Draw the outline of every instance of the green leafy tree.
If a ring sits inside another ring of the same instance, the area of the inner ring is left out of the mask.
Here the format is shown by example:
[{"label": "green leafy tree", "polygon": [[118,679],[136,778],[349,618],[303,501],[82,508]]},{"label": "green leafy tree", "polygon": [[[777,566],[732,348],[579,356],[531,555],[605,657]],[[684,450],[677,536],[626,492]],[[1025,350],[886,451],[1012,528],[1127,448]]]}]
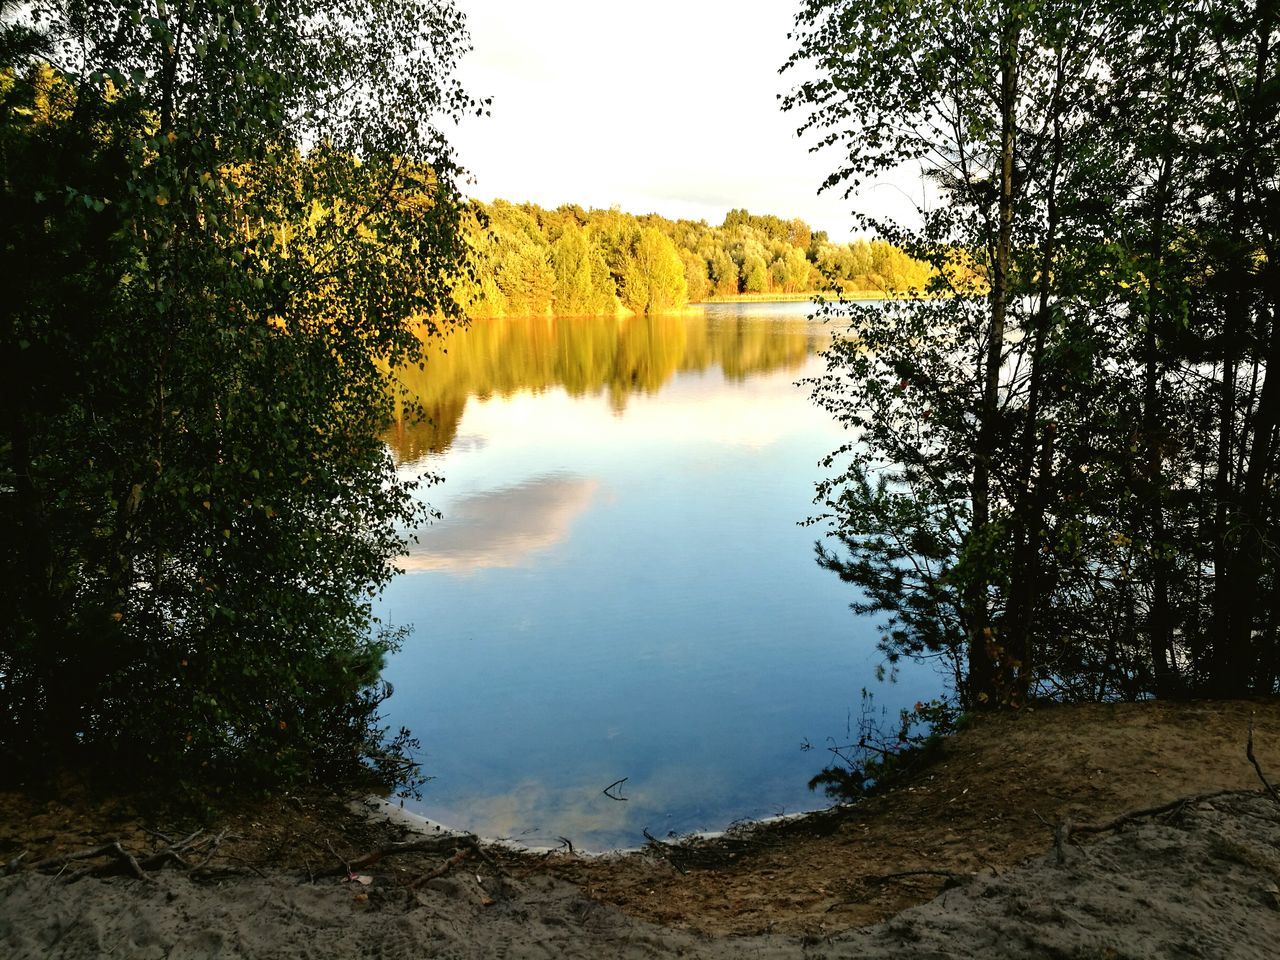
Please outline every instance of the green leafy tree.
[{"label": "green leafy tree", "polygon": [[738,266],[726,250],[718,249],[713,253],[709,266],[709,272],[713,285],[714,293],[718,295],[733,295],[740,292],[740,278]]},{"label": "green leafy tree", "polygon": [[556,277],[551,261],[551,249],[536,220],[530,213],[511,204],[499,201],[489,208],[486,235],[483,242],[488,246],[493,280],[501,294],[502,316],[529,316],[545,314],[551,307]]},{"label": "green leafy tree", "polygon": [[[868,220],[884,240],[868,244],[870,276],[887,287],[925,291],[880,309],[836,308],[851,320],[851,338],[831,353],[831,376],[817,386],[817,400],[856,432],[857,440],[836,457],[843,471],[820,489],[836,546],[823,546],[819,559],[865,592],[858,609],[882,616],[886,653],[952,657],[959,694],[972,706],[1017,705],[1033,694],[1078,697],[1269,693],[1280,683],[1275,553],[1263,547],[1278,515],[1272,477],[1280,467],[1275,380],[1276,69],[1280,35],[1274,3],[1185,0],[1152,11],[1118,3],[811,2],[801,8],[797,61],[817,68],[817,78],[799,85],[789,104],[808,111],[806,128],[847,150],[827,184],[854,187],[907,162],[923,167],[933,194],[916,227]],[[855,270],[842,249],[816,247],[817,265],[846,289]]]},{"label": "green leafy tree", "polygon": [[612,277],[599,250],[593,245],[585,232],[575,224],[566,228],[550,249],[556,284],[553,290],[555,312],[560,316],[613,314],[617,303],[616,291]]},{"label": "green leafy tree", "polygon": [[620,295],[624,303],[631,309],[640,314],[657,313],[682,307],[688,302],[688,289],[682,260],[671,239],[654,227],[646,227],[641,230],[623,267]]},{"label": "green leafy tree", "polygon": [[[819,391],[820,401],[860,433],[846,473],[824,490],[850,562],[823,553],[821,560],[868,590],[868,607],[886,613],[886,650],[953,655],[960,694],[973,707],[1023,703],[1042,666],[1055,659],[1048,633],[1033,634],[1032,624],[1049,625],[1038,606],[1051,590],[1040,559],[1055,546],[1044,538],[1047,489],[1076,465],[1059,461],[1057,413],[1048,412],[1043,386],[1055,364],[1083,350],[1093,316],[1061,309],[1068,277],[1056,259],[1061,239],[1060,212],[1078,197],[1064,188],[1072,173],[1093,167],[1079,132],[1081,115],[1097,94],[1104,70],[1094,54],[1101,37],[1121,36],[1108,12],[998,0],[980,4],[813,3],[801,9],[801,59],[819,66],[819,79],[801,85],[790,104],[810,110],[806,126],[848,146],[846,161],[827,181],[854,186],[908,162],[924,167],[941,201],[920,215],[919,229],[868,220],[886,240],[869,245],[873,283],[918,294],[883,311],[853,310],[852,343],[833,352],[833,376]],[[1093,240],[1099,227],[1083,211],[1076,223],[1082,245]],[[956,285],[965,264],[977,264],[976,282]],[[852,397],[840,380],[845,368],[852,374]],[[920,272],[898,249],[932,267]]]},{"label": "green leafy tree", "polygon": [[372,620],[371,600],[390,577],[405,533],[422,515],[379,438],[393,411],[387,370],[417,357],[423,337],[457,318],[453,284],[468,272],[455,165],[438,124],[481,107],[451,77],[467,42],[461,15],[448,2],[314,3],[93,0],[68,4],[38,1],[29,5],[30,22],[47,36],[47,65],[9,47],[0,90],[0,271],[13,279],[1,303],[0,561],[2,565],[0,740],[11,755],[5,769],[87,759],[172,779],[250,785],[405,774],[404,757],[377,724],[381,661],[397,639]]},{"label": "green leafy tree", "polygon": [[689,249],[681,249],[680,254],[684,265],[688,299],[693,302],[701,302],[710,294],[711,288],[707,262],[703,257]]},{"label": "green leafy tree", "polygon": [[769,289],[769,269],[763,256],[758,252],[752,250],[744,255],[741,265],[743,291],[747,293],[762,293]]}]

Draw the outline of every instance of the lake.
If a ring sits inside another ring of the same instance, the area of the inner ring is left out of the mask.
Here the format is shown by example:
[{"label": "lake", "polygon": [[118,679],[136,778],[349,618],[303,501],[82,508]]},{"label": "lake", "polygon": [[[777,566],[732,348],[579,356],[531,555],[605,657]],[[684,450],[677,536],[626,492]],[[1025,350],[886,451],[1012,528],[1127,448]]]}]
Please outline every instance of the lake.
[{"label": "lake", "polygon": [[843,441],[842,431],[811,403],[799,379],[819,373],[829,332],[807,318],[809,303],[708,305],[702,314],[649,318],[479,320],[406,377],[430,414],[432,422],[398,430],[390,440],[403,472],[444,477],[421,494],[444,518],[423,531],[376,611],[386,622],[412,626],[413,634],[385,671],[396,692],[386,705],[388,721],[409,726],[423,743],[424,797],[405,806],[447,825],[536,845],[556,845],[560,836],[593,851],[641,844],[644,830],[661,837],[827,805],[806,783],[829,761],[828,738],[841,742],[858,716],[864,686],[888,713],[937,694],[942,684],[928,667],[905,664],[897,684],[877,683],[874,623],[850,613],[851,588],[814,563],[815,529],[797,525],[810,514],[819,460]]}]

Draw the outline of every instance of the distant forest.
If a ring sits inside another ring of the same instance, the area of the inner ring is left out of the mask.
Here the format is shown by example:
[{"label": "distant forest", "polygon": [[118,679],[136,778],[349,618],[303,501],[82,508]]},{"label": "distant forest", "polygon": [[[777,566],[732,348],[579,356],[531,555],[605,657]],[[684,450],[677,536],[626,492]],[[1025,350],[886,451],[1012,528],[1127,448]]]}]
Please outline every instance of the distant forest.
[{"label": "distant forest", "polygon": [[824,231],[813,231],[804,221],[732,209],[719,227],[703,221],[671,220],[652,214],[638,216],[616,210],[587,210],[572,204],[547,211],[539,206],[498,201],[473,204],[467,227],[475,258],[473,283],[460,285],[465,313],[473,317],[608,315],[628,311],[643,315],[679,309],[692,302],[737,295],[802,294],[834,289],[846,296],[880,296],[924,287],[931,269],[884,240],[858,240],[848,244],[833,244]]}]

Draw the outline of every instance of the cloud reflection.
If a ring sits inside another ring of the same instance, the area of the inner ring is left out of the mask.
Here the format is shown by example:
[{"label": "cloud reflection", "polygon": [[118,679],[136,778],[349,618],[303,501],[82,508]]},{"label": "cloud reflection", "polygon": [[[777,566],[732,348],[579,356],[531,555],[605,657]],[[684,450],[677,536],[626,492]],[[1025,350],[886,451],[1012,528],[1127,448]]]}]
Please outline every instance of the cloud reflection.
[{"label": "cloud reflection", "polygon": [[567,837],[577,846],[590,850],[605,850],[622,843],[628,847],[642,843],[640,828],[633,825],[635,811],[631,803],[612,800],[600,794],[602,784],[552,788],[539,780],[527,779],[513,785],[510,793],[469,798],[465,808],[451,809],[447,806],[430,812],[451,827],[460,826],[486,837],[513,840],[533,847],[556,846],[560,837]]},{"label": "cloud reflection", "polygon": [[536,552],[548,549],[566,540],[573,522],[589,507],[599,485],[597,480],[561,475],[545,475],[518,484],[462,497],[445,511],[445,518],[422,532],[419,539],[398,562],[407,571],[440,570],[457,574],[470,574],[482,569],[521,566]]},{"label": "cloud reflection", "polygon": [[[770,809],[750,809],[740,801],[744,784],[726,778],[725,771],[712,764],[694,764],[672,761],[632,776],[614,791],[627,798],[626,802],[609,798],[601,792],[624,771],[611,766],[594,776],[568,783],[531,776],[508,782],[497,793],[486,791],[477,783],[464,790],[465,802],[429,790],[424,802],[412,805],[416,812],[452,829],[464,829],[486,838],[509,839],[533,848],[557,846],[565,836],[579,849],[598,852],[642,846],[645,828],[658,837],[725,828],[735,813],[766,817],[781,811]],[[439,782],[446,785],[451,779],[446,772]]]}]

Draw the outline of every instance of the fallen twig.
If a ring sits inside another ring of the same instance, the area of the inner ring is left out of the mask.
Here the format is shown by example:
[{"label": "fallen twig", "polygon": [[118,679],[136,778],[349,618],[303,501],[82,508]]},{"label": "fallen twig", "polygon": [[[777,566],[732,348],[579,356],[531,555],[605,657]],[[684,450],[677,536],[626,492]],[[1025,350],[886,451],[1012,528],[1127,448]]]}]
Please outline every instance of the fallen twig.
[{"label": "fallen twig", "polygon": [[[223,830],[216,837],[195,841],[205,832],[201,829],[176,842],[170,841],[169,846],[145,857],[139,862],[143,869],[153,869],[161,867],[167,862],[173,862],[183,869],[189,871],[193,869],[193,865],[182,855],[206,848],[208,853],[195,867],[207,864],[227,831]],[[155,835],[164,838],[163,834],[150,831]]]},{"label": "fallen twig", "polygon": [[343,868],[321,871],[315,876],[329,876],[356,872],[377,863],[385,857],[404,853],[419,852],[442,854],[462,847],[496,870],[498,866],[480,844],[477,838],[468,834],[425,837],[388,844],[348,862],[342,858],[327,844],[336,859],[343,863]]},{"label": "fallen twig", "polygon": [[1074,836],[1094,834],[1111,831],[1133,822],[1171,812],[1192,804],[1230,795],[1256,795],[1256,791],[1233,789],[1226,789],[1182,797],[1162,805],[1130,811],[1100,823],[1074,823],[1067,817],[1054,826],[1036,811],[1032,811],[1042,824],[1051,829],[1053,834],[1053,847],[1058,865],[1064,864],[1066,859],[1065,848]]},{"label": "fallen twig", "polygon": [[1246,756],[1253,766],[1258,777],[1273,800],[1280,804],[1280,794],[1277,790],[1267,779],[1258,760],[1255,755],[1253,747],[1253,717],[1251,714],[1249,725],[1246,749]]},{"label": "fallen twig", "polygon": [[453,868],[469,858],[471,851],[467,848],[458,848],[454,854],[439,867],[432,870],[418,878],[410,882],[408,886],[410,890],[415,890],[422,885],[430,881],[444,876]]},{"label": "fallen twig", "polygon": [[42,871],[55,866],[60,867],[55,877],[61,877],[72,862],[97,859],[103,856],[111,856],[115,862],[103,864],[91,864],[68,875],[68,883],[89,875],[99,875],[110,872],[112,868],[122,865],[137,879],[148,882],[153,880],[143,869],[136,858],[122,847],[118,840],[99,847],[45,859],[31,866],[32,870]]},{"label": "fallen twig", "polygon": [[116,845],[114,842],[102,845],[98,847],[80,850],[42,860],[30,865],[30,870],[43,871],[53,867],[62,867],[74,861],[95,859],[112,853]]},{"label": "fallen twig", "polygon": [[351,863],[337,853],[331,842],[326,839],[324,844],[331,854],[342,866],[341,870],[333,870],[328,872],[332,874],[340,873],[352,874],[354,871]]},{"label": "fallen twig", "polygon": [[199,863],[195,865],[195,869],[201,868],[208,864],[227,835],[228,831],[224,829],[210,840],[201,841],[201,843],[196,845],[192,849],[204,847],[206,851],[206,855]]},{"label": "fallen twig", "polygon": [[610,792],[616,787],[620,786],[629,780],[629,777],[624,777],[613,782],[602,790],[603,794],[613,800],[622,802],[626,802],[629,798],[614,794]]},{"label": "fallen twig", "polygon": [[1065,850],[1065,845],[1069,841],[1072,827],[1072,823],[1069,818],[1065,818],[1058,826],[1054,833],[1054,847],[1056,856],[1056,860],[1059,865],[1064,864],[1066,859]]},{"label": "fallen twig", "polygon": [[938,877],[948,880],[956,880],[969,875],[951,871],[928,869],[920,869],[918,870],[910,870],[878,875],[867,875],[860,878],[863,882],[888,882],[893,880],[917,877]]},{"label": "fallen twig", "polygon": [[123,861],[130,871],[137,879],[147,882],[151,882],[152,878],[144,871],[136,858],[122,847],[118,841],[113,844],[113,851],[118,858]]},{"label": "fallen twig", "polygon": [[662,842],[653,836],[647,828],[642,828],[642,834],[650,846],[659,852],[665,861],[681,875],[686,875],[687,871],[675,858],[677,848],[672,844]]}]

